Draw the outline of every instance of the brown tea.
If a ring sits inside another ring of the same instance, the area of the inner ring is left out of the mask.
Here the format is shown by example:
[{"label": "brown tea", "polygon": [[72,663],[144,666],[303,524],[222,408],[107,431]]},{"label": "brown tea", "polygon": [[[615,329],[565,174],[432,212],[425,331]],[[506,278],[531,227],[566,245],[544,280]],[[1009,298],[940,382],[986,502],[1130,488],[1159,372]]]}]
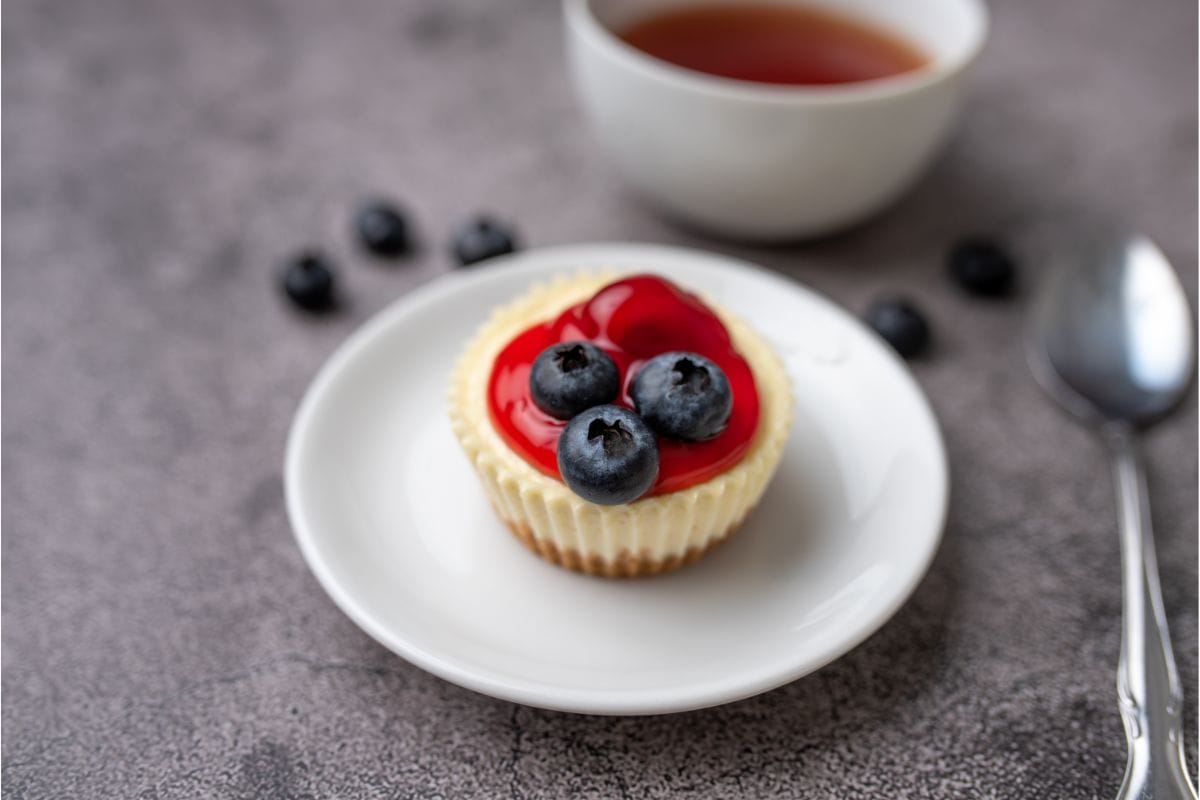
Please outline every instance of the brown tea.
[{"label": "brown tea", "polygon": [[807,85],[829,85],[880,79],[917,69],[928,63],[928,57],[912,44],[887,31],[851,17],[812,7],[760,4],[739,4],[725,3],[684,8],[654,15],[617,33],[625,42],[655,57],[689,69],[733,79],[774,84]]}]

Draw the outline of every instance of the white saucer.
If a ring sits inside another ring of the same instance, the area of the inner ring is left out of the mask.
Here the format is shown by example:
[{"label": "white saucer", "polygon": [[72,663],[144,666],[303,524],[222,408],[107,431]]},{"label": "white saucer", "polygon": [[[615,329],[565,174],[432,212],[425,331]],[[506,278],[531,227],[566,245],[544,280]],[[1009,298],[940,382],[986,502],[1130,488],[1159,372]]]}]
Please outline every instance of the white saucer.
[{"label": "white saucer", "polygon": [[[887,621],[918,584],[938,546],[947,502],[947,467],[940,434],[927,401],[898,358],[848,313],[796,283],[744,263],[706,253],[662,246],[602,244],[527,251],[439,279],[395,303],[352,336],[321,369],[300,406],[291,430],[286,465],[287,506],[298,543],[313,572],[338,606],[368,634],[410,662],[459,685],[514,702],[574,712],[622,715],[674,712],[743,699],[807,674],[847,652]],[[461,348],[492,307],[553,274],[603,266],[661,274],[710,295],[754,324],[779,350],[794,382],[796,420],[780,469],[756,512],[736,535],[694,566],[650,579],[612,580],[582,576],[551,565],[528,552],[494,517],[449,427],[444,400],[448,375]]]}]

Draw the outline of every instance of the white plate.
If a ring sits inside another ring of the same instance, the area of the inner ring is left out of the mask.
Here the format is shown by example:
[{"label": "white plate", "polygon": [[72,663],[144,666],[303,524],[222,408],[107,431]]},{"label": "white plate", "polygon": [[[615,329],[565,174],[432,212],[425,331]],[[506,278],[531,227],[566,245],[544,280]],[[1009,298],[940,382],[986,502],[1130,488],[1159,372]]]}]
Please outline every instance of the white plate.
[{"label": "white plate", "polygon": [[[300,548],[316,576],[339,607],[367,633],[405,659],[456,684],[519,703],[575,712],[621,714],[674,712],[732,701],[770,689],[820,668],[864,640],[893,614],[920,581],[938,545],[947,502],[947,468],[940,434],[927,401],[898,358],[848,313],[796,283],[738,261],[696,251],[648,245],[604,244],[529,251],[436,280],[389,307],[349,339],[319,372],[301,405],[291,429],[286,466],[287,507]],[[448,425],[444,399],[448,376],[459,351],[492,307],[552,274],[603,266],[655,272],[702,291],[749,320],[776,345],[795,384],[795,424],[779,470],[756,512],[736,535],[694,566],[650,579],[612,580],[582,576],[551,565],[529,553],[494,517]]]}]

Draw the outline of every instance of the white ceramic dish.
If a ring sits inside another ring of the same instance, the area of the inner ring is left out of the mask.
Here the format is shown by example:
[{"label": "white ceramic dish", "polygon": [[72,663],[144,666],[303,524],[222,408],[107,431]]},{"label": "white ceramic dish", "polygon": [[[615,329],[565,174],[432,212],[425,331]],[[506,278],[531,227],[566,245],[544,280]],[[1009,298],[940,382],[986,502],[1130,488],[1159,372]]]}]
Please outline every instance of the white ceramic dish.
[{"label": "white ceramic dish", "polygon": [[[674,247],[610,244],[534,250],[436,280],[386,309],[347,341],[319,372],[294,418],[286,461],[287,506],[296,537],[310,567],[337,605],[369,635],[414,664],[461,686],[519,703],[582,713],[635,714],[674,712],[732,701],[771,689],[823,666],[864,640],[893,614],[920,581],[938,545],[947,502],[947,468],[940,434],[927,402],[901,362],[851,315],[796,283],[735,260]],[[491,308],[552,274],[603,266],[659,273],[712,296],[749,320],[776,345],[795,383],[796,420],[780,469],[757,511],[734,537],[701,561],[672,574],[630,581],[586,577],[551,565],[532,555],[497,522],[448,425],[444,403],[447,378],[459,350]]]}]

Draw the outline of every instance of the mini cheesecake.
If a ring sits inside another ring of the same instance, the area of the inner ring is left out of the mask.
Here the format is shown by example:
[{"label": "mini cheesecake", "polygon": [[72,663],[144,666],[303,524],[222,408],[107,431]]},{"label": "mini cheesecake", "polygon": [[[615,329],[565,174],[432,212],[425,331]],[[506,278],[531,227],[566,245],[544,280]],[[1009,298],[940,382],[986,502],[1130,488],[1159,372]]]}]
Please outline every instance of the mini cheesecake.
[{"label": "mini cheesecake", "polygon": [[[696,560],[734,532],[759,501],[779,463],[791,422],[792,393],[784,367],[767,342],[744,321],[660,277],[583,274],[535,286],[521,297],[497,309],[467,345],[453,372],[448,396],[451,425],[498,516],[520,541],[549,561],[580,572],[613,577],[657,574]],[[651,487],[631,502],[603,505],[588,501],[567,486],[559,469],[558,441],[569,421],[547,414],[533,399],[529,381],[534,360],[546,347],[582,339],[606,351],[620,370],[620,388],[612,404],[633,410],[632,386],[639,370],[655,356],[676,351],[696,353],[721,367],[732,389],[732,408],[722,432],[703,441],[686,441],[657,435],[659,466]]]}]

